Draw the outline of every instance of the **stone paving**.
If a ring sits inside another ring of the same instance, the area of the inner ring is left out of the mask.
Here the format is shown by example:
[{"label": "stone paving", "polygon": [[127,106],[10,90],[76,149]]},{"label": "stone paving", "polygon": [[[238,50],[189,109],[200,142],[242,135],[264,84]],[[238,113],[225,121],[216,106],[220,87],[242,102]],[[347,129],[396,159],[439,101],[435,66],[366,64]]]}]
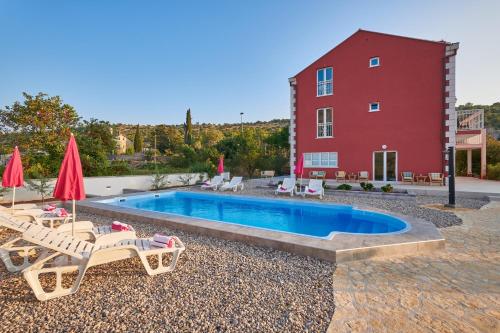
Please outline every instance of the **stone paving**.
[{"label": "stone paving", "polygon": [[492,202],[481,209],[456,212],[463,220],[463,225],[440,229],[446,240],[447,249],[431,255],[401,257],[389,259],[377,259],[339,264],[334,275],[334,285],[336,309],[327,332],[500,332],[500,202]]}]

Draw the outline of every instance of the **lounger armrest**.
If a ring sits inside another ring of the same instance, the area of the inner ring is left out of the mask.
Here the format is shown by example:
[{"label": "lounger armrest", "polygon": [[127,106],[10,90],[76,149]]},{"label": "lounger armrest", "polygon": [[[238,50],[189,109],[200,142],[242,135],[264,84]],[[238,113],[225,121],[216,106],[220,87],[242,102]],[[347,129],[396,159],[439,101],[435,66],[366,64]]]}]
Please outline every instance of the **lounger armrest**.
[{"label": "lounger armrest", "polygon": [[109,234],[103,235],[96,239],[95,245],[104,245],[115,244],[120,241],[131,239],[136,239],[136,233],[133,231],[120,231],[118,232],[113,232]]},{"label": "lounger armrest", "polygon": [[[88,231],[92,231],[94,226],[92,222],[90,221],[78,221],[74,223],[74,230],[77,231],[81,231],[83,230]],[[57,232],[71,233],[73,229],[73,223],[65,223],[56,228]]]}]

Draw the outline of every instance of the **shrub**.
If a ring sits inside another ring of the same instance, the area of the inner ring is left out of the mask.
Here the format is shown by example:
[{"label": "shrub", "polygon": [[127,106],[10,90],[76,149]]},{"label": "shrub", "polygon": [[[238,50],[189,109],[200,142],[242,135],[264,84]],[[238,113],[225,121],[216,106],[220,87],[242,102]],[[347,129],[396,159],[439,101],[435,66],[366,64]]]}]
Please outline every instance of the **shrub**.
[{"label": "shrub", "polygon": [[192,164],[189,168],[189,172],[196,173],[207,173],[209,177],[213,177],[216,173],[217,172],[217,168],[213,163],[208,160],[209,161],[201,162],[196,162]]},{"label": "shrub", "polygon": [[393,186],[390,184],[386,184],[386,185],[381,187],[381,190],[386,193],[390,193],[393,192]]},{"label": "shrub", "polygon": [[129,175],[133,172],[130,166],[127,162],[123,161],[113,161],[110,166],[108,170],[109,170],[107,174],[116,176],[121,175]]},{"label": "shrub", "polygon": [[151,189],[154,190],[160,190],[164,188],[168,185],[169,181],[167,179],[167,175],[162,174],[158,172],[156,172],[152,177],[151,184],[152,182]]},{"label": "shrub", "polygon": [[351,190],[352,188],[352,186],[348,184],[342,184],[336,187],[338,188],[336,189],[341,190]]},{"label": "shrub", "polygon": [[360,184],[361,188],[365,191],[372,191],[374,189],[374,185],[372,183],[368,183],[362,182]]},{"label": "shrub", "polygon": [[487,178],[491,180],[500,180],[500,163],[495,163],[497,164],[488,164],[487,167]]}]

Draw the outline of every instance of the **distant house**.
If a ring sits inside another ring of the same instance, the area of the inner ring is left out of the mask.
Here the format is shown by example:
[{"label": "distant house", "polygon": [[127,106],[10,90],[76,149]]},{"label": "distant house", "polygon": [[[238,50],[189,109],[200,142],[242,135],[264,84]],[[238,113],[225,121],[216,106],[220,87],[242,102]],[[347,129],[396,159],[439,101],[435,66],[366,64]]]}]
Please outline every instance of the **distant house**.
[{"label": "distant house", "polygon": [[[335,171],[343,170],[348,172],[369,171],[369,180],[384,181],[398,181],[402,171],[412,171],[416,174],[435,172],[447,173],[448,165],[444,150],[451,145],[459,149],[483,148],[480,142],[470,146],[467,138],[462,138],[462,128],[468,136],[478,135],[474,131],[482,126],[479,122],[469,125],[468,119],[476,119],[477,113],[457,116],[455,108],[455,59],[459,44],[442,41],[432,41],[359,30],[289,80],[290,86],[290,164],[292,172],[299,156],[303,154],[305,175],[310,171],[325,171],[328,178],[335,178]],[[457,120],[461,122],[461,128],[457,128]],[[484,177],[486,164],[480,175]]]},{"label": "distant house", "polygon": [[119,135],[114,138],[114,139],[116,143],[116,154],[120,155],[121,154],[125,154],[129,148],[133,148],[133,142],[126,137],[122,134],[120,133]]}]

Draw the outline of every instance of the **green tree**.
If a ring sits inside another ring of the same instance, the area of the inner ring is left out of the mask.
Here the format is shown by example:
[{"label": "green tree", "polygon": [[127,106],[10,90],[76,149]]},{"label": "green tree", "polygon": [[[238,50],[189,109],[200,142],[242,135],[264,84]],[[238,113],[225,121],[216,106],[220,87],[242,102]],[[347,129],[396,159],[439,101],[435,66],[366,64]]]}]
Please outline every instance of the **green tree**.
[{"label": "green tree", "polygon": [[136,130],[134,138],[134,148],[135,152],[142,152],[144,143],[142,135],[140,130],[139,123],[136,127]]},{"label": "green tree", "polygon": [[[157,147],[158,151],[165,153],[165,152],[172,153],[178,151],[184,142],[181,130],[177,127],[173,126],[159,125],[154,128],[153,137],[156,133]],[[155,141],[152,137],[151,142]]]},{"label": "green tree", "polygon": [[73,107],[64,103],[59,96],[49,97],[47,94],[39,93],[35,96],[23,93],[24,102],[20,102],[16,101],[12,106],[6,106],[5,109],[0,109],[0,130],[4,133],[8,133],[7,144],[18,145],[23,154],[23,160],[24,166],[29,168],[30,165],[40,161],[38,157],[42,156],[41,162],[50,175],[55,175],[59,167],[70,132],[76,125],[79,119],[78,115]]},{"label": "green tree", "polygon": [[188,145],[190,145],[192,142],[192,124],[191,111],[189,108],[186,112],[186,121],[184,125],[184,143]]}]

